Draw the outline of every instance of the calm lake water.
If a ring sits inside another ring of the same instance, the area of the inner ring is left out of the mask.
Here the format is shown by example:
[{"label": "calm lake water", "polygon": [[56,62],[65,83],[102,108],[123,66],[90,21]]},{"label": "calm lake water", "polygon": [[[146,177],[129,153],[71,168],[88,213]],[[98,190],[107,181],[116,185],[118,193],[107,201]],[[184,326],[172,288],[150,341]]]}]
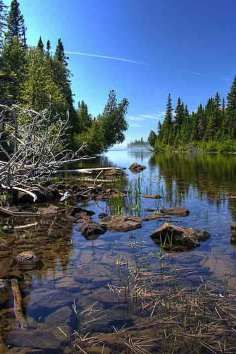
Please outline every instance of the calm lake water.
[{"label": "calm lake water", "polygon": [[[171,222],[180,225],[207,230],[210,234],[210,238],[192,251],[173,253],[162,253],[159,247],[149,236],[163,221],[157,220],[144,222],[141,229],[124,233],[108,232],[92,240],[85,239],[79,231],[78,225],[60,217],[56,219],[45,220],[45,224],[23,232],[1,236],[0,261],[0,278],[17,278],[22,292],[24,310],[28,325],[28,329],[18,329],[14,314],[11,288],[0,284],[0,352],[19,353],[72,353],[71,335],[75,329],[82,333],[112,332],[116,328],[135,326],[143,317],[129,300],[115,292],[113,287],[122,288],[129,277],[129,268],[145,270],[148,280],[150,274],[160,275],[159,280],[152,286],[157,289],[165,285],[172,286],[172,282],[177,282],[180,287],[197,287],[203,279],[227,285],[232,291],[236,290],[236,245],[231,244],[231,224],[236,222],[236,155],[200,155],[196,156],[178,155],[153,155],[147,150],[123,150],[121,151],[110,151],[103,157],[88,164],[92,166],[116,166],[126,168],[135,161],[147,166],[146,170],[139,174],[132,174],[127,168],[125,180],[121,184],[121,188],[128,191],[128,197],[118,197],[114,200],[90,202],[82,206],[95,212],[94,220],[98,220],[99,213],[124,214],[143,216],[149,213],[147,209],[158,209],[164,207],[184,207],[190,209],[190,215],[186,217],[172,217]],[[25,250],[32,250],[42,259],[43,267],[39,270],[15,271],[12,262],[14,256]],[[142,194],[161,194],[162,199],[143,199]],[[178,276],[174,279],[170,278],[174,271]],[[8,251],[3,245],[8,244]]]}]

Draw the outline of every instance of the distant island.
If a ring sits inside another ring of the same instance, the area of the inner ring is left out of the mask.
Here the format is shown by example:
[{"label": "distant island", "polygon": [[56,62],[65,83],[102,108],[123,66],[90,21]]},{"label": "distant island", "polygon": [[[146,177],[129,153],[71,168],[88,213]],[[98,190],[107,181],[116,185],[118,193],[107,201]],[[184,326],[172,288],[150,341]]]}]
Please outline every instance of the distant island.
[{"label": "distant island", "polygon": [[169,93],[164,119],[162,123],[159,121],[157,132],[151,130],[148,140],[155,151],[162,151],[167,150],[182,151],[197,150],[209,152],[236,152],[236,77],[226,99],[220,97],[219,93],[216,93],[215,96],[209,98],[206,105],[200,104],[194,112],[189,112],[188,107],[179,97],[177,101],[176,107],[173,107],[171,95]]},{"label": "distant island", "polygon": [[133,141],[128,144],[127,143],[127,148],[142,147],[150,147],[150,145],[148,141],[145,141],[142,137],[141,139],[137,139]]}]

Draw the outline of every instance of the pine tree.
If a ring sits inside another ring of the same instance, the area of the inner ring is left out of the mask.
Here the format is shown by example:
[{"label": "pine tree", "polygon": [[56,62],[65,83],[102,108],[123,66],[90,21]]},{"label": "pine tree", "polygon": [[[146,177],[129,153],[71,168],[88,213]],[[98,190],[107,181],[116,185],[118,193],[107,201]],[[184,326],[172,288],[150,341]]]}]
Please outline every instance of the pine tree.
[{"label": "pine tree", "polygon": [[5,31],[6,25],[6,7],[3,2],[4,1],[0,0],[0,51],[3,47],[4,31]]},{"label": "pine tree", "polygon": [[37,46],[37,47],[43,54],[44,50],[44,44],[42,40],[41,36],[40,36]]},{"label": "pine tree", "polygon": [[125,118],[127,112],[128,104],[128,100],[124,98],[118,103],[117,100],[116,94],[114,90],[111,90],[108,97],[107,103],[106,103],[102,117],[100,118],[104,133],[104,143],[105,149],[117,143],[121,143],[125,140],[124,132],[128,127]]},{"label": "pine tree", "polygon": [[148,142],[153,148],[155,145],[157,137],[156,133],[152,130],[151,131],[148,138]]},{"label": "pine tree", "polygon": [[172,127],[173,121],[173,111],[171,95],[169,93],[168,97],[166,109],[166,111],[162,127],[161,131],[161,135],[163,142],[167,144],[171,143],[171,141],[173,134],[173,125]]},{"label": "pine tree", "polygon": [[48,40],[47,39],[46,47],[46,51],[47,57],[50,57],[51,45],[50,41]]},{"label": "pine tree", "polygon": [[26,30],[23,16],[21,13],[19,2],[16,0],[12,0],[10,7],[10,9],[7,21],[7,25],[8,29],[7,30],[6,37],[8,42],[11,42],[16,38],[22,46],[26,47],[26,34],[25,36]]},{"label": "pine tree", "polygon": [[231,89],[227,97],[227,120],[229,132],[230,137],[234,139],[236,139],[236,76],[231,87]]},{"label": "pine tree", "polygon": [[21,86],[20,91],[20,101],[29,108],[32,108],[38,111],[42,110],[46,108],[50,108],[53,114],[58,113],[64,112],[65,100],[59,88],[55,82],[53,72],[49,62],[44,54],[40,49],[36,48],[28,50],[26,65],[26,72],[25,79]]},{"label": "pine tree", "polygon": [[68,59],[65,54],[64,49],[63,43],[62,43],[61,39],[59,39],[57,45],[54,57],[53,65],[54,67],[54,72],[55,80],[60,88],[62,93],[65,97],[68,104],[68,108],[73,111],[73,100],[72,93],[71,89],[70,72],[68,69],[68,65],[67,61]]},{"label": "pine tree", "polygon": [[88,129],[92,124],[92,118],[90,114],[88,112],[88,107],[86,103],[82,100],[82,101],[78,103],[78,108],[77,112],[78,120],[78,126],[75,128],[77,128],[74,132],[80,133],[83,131]]}]

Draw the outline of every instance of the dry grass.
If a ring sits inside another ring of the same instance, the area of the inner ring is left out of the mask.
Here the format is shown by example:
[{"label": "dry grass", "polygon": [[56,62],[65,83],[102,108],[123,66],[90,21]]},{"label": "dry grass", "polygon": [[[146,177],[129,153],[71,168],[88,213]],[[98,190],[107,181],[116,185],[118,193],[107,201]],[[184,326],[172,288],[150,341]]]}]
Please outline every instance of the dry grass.
[{"label": "dry grass", "polygon": [[[109,333],[97,333],[89,334],[89,317],[92,323],[101,317],[93,304],[79,315],[88,319],[85,332],[73,332],[73,347],[80,353],[92,353],[94,348],[102,353],[129,353],[146,354],[150,353],[171,354],[236,354],[236,294],[228,290],[223,286],[216,285],[209,282],[199,281],[200,286],[193,288],[184,288],[176,285],[171,287],[167,282],[163,287],[155,286],[160,283],[160,274],[154,274],[145,270],[136,269],[120,259],[119,263],[123,270],[124,262],[127,267],[120,284],[108,284],[108,291],[114,295],[114,300],[120,299],[122,303],[126,301],[128,305],[133,304],[133,326],[129,328],[115,329]],[[176,284],[178,284],[178,278],[176,274]]]}]

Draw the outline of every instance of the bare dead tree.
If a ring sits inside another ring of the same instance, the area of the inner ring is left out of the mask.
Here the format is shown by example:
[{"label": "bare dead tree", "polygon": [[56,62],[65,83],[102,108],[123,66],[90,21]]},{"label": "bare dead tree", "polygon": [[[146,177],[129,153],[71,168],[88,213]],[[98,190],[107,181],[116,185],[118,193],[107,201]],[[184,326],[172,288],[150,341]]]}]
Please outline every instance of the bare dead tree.
[{"label": "bare dead tree", "polygon": [[[20,189],[29,190],[31,186],[39,183],[43,180],[50,178],[55,172],[65,164],[89,158],[83,155],[84,146],[81,146],[78,151],[74,152],[69,149],[65,149],[65,140],[68,128],[68,120],[62,120],[58,115],[52,118],[49,110],[38,112],[15,105],[11,106],[0,105],[0,126],[3,128],[0,136],[0,149],[2,157],[0,161],[0,184],[2,188],[20,190]],[[7,137],[6,144],[2,141],[4,133]],[[8,148],[4,147],[8,143]]]}]

